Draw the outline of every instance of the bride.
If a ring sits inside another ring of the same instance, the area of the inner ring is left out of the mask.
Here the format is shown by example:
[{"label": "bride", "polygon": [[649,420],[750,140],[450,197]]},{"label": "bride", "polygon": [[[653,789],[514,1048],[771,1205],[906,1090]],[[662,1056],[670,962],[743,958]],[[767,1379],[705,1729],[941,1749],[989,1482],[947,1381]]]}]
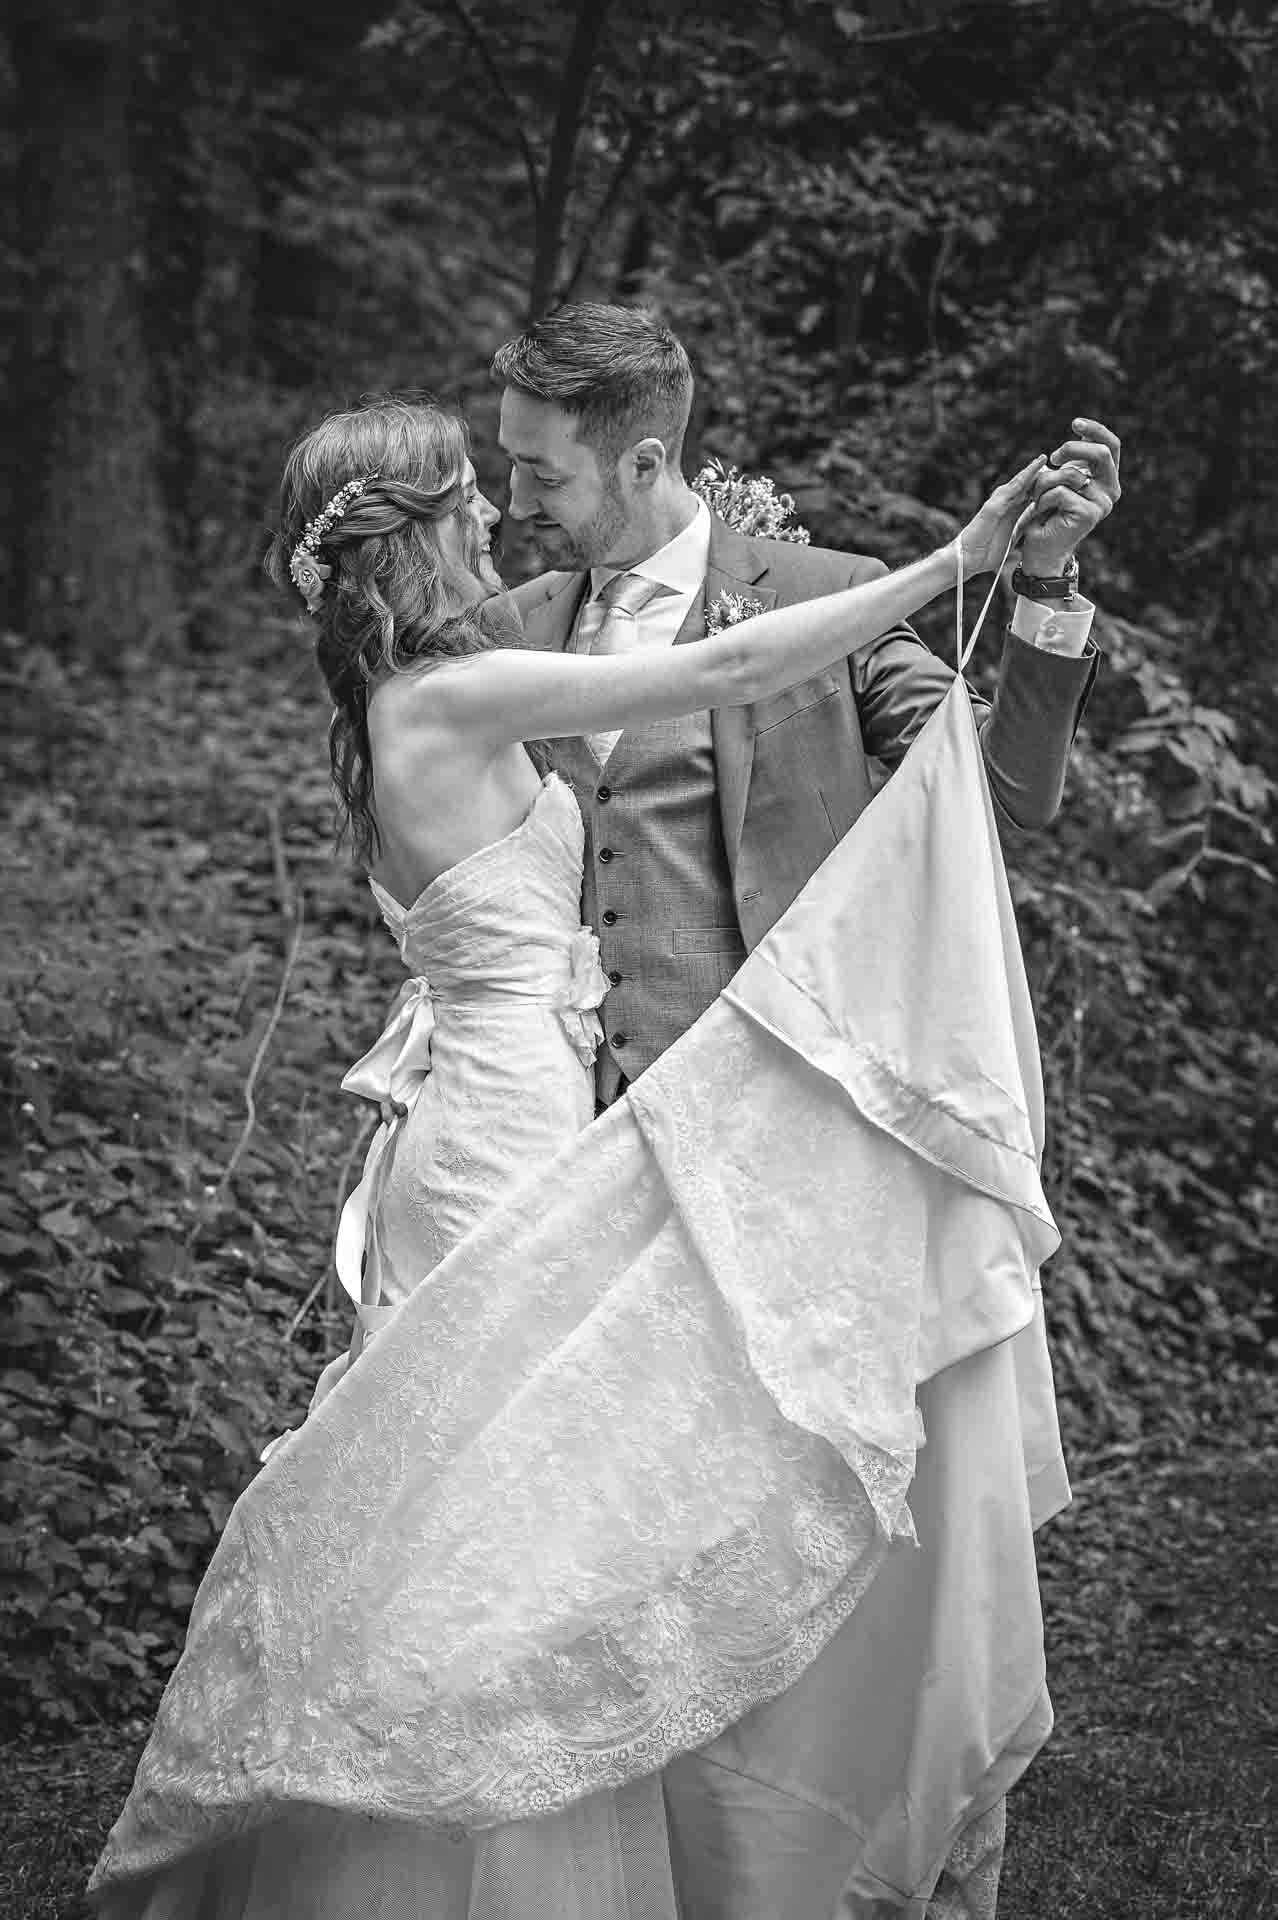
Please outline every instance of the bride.
[{"label": "bride", "polygon": [[[324,421],[289,458],[273,565],[315,616],[317,656],[333,699],[331,769],[347,827],[410,976],[383,1035],[343,1083],[378,1104],[383,1118],[339,1231],[337,1263],[359,1323],[350,1354],[327,1369],[305,1425],[279,1442],[232,1516],[204,1583],[135,1785],[91,1883],[95,1910],[113,1920],[331,1920],[355,1912],[382,1920],[674,1920],[676,1897],[659,1771],[798,1682],[863,1603],[894,1543],[915,1540],[908,1495],[921,1439],[914,1385],[933,1371],[1038,1324],[1033,1275],[1055,1238],[1037,1183],[1033,1093],[1013,1099],[1031,1047],[1015,968],[979,1128],[927,1100],[930,1136],[914,1138],[891,1076],[832,1048],[842,916],[857,909],[856,861],[887,857],[908,920],[922,789],[894,780],[879,853],[840,847],[719,1004],[591,1128],[597,1012],[609,986],[580,913],[583,826],[570,787],[540,770],[524,742],[590,734],[770,697],[867,644],[970,573],[998,568],[1034,492],[1042,456],[993,492],[956,543],[883,578],[655,654],[578,657],[524,651],[490,553],[499,514],[478,491],[461,422],[429,404],[384,401]],[[989,832],[959,704],[930,723],[930,754],[954,757],[960,793],[945,831]],[[962,847],[925,884],[961,918],[978,895],[1008,942],[1002,873],[983,890]],[[916,1852],[925,1864],[972,1798],[954,1783]],[[953,1255],[997,1276],[969,1314]]]}]

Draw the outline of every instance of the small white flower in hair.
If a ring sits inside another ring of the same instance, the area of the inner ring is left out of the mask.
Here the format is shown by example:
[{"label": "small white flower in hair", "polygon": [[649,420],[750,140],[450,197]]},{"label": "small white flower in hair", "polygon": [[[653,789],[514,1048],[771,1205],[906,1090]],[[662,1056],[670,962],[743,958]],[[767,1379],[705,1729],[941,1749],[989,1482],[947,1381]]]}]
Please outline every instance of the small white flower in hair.
[{"label": "small white flower in hair", "polygon": [[346,483],[332,498],[315,518],[307,524],[302,537],[290,556],[289,573],[309,612],[313,614],[318,612],[326,581],[331,577],[332,568],[317,560],[318,550],[325,536],[342,517],[348,508],[381,475],[375,471]]}]

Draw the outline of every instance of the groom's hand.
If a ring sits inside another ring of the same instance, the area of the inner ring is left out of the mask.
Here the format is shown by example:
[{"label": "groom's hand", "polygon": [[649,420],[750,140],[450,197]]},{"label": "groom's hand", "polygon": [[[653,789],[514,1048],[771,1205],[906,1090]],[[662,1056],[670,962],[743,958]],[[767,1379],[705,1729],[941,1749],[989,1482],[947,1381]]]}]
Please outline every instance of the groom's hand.
[{"label": "groom's hand", "polygon": [[1048,464],[1037,477],[1033,514],[1026,524],[1021,543],[1020,564],[1026,574],[1049,580],[1060,575],[1081,541],[1109,515],[1120,496],[1119,467],[1121,444],[1118,437],[1098,421],[1081,417],[1071,422],[1075,437],[1065,441],[1048,456]]}]

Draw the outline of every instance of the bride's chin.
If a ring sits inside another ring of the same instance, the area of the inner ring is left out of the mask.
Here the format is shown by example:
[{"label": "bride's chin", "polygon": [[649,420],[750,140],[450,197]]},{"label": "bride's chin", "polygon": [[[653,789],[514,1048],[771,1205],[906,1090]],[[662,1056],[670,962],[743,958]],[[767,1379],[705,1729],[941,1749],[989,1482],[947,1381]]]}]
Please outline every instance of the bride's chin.
[{"label": "bride's chin", "polygon": [[481,603],[496,594],[504,591],[504,583],[489,555],[481,554],[473,562],[469,563],[465,575],[455,583],[455,590],[465,604],[470,605]]}]

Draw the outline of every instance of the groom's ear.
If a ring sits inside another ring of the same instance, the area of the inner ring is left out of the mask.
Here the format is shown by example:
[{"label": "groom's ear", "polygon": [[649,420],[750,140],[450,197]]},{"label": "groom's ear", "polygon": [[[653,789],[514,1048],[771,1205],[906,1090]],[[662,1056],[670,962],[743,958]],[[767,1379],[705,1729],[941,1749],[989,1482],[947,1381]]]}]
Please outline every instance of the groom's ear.
[{"label": "groom's ear", "polygon": [[662,441],[657,436],[648,436],[633,445],[627,453],[636,486],[640,488],[652,487],[668,469],[669,463],[667,451]]}]

